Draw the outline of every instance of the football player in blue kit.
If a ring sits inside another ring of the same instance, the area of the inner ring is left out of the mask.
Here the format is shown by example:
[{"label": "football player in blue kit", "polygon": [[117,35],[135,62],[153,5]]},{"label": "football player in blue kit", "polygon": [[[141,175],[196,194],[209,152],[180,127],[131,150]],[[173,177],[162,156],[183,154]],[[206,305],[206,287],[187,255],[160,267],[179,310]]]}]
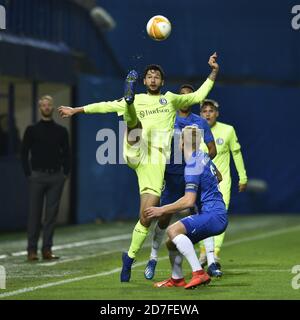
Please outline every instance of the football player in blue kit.
[{"label": "football player in blue kit", "polygon": [[[145,210],[145,214],[150,218],[154,218],[166,216],[170,216],[175,213],[188,208],[196,207],[197,211],[193,214],[178,221],[168,227],[167,232],[168,238],[167,243],[172,270],[172,274],[170,278],[161,282],[155,283],[155,287],[182,287],[190,289],[210,282],[210,275],[203,270],[199,261],[193,245],[204,239],[220,234],[225,231],[228,223],[226,207],[221,193],[219,190],[218,184],[222,179],[221,175],[207,154],[199,149],[201,134],[200,130],[194,126],[186,126],[182,132],[182,146],[184,150],[184,156],[186,164],[184,172],[185,186],[185,195],[178,200],[170,204],[159,207],[151,207]],[[183,276],[182,265],[183,256],[186,258],[192,269],[192,278],[189,283],[186,283]]]},{"label": "football player in blue kit", "polygon": [[[212,159],[217,155],[215,142],[209,126],[206,120],[199,116],[191,112],[191,107],[186,110],[179,110],[176,117],[174,128],[174,137],[172,141],[170,163],[166,165],[164,189],[161,196],[161,205],[170,204],[183,196],[185,192],[184,170],[185,164],[179,142],[182,130],[185,126],[193,125],[202,130],[204,141],[208,149],[208,153],[211,159]],[[145,269],[144,274],[146,279],[151,280],[154,276],[158,258],[158,252],[160,247],[166,230],[171,220],[171,216],[163,216],[158,221],[154,229],[150,258]],[[179,94],[188,94],[195,91],[191,84],[185,84],[180,87]],[[212,261],[209,261],[211,265],[212,275],[216,275],[214,269],[214,256]],[[210,252],[211,247],[210,243],[204,243],[208,252]]]}]

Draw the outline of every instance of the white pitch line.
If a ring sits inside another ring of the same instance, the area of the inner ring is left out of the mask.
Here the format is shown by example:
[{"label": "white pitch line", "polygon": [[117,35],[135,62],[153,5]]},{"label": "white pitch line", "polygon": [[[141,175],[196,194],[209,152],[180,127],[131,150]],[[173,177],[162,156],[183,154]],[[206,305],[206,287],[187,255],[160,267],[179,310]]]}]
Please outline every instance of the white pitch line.
[{"label": "white pitch line", "polygon": [[295,231],[300,230],[300,225],[297,225],[293,227],[280,229],[260,234],[255,236],[251,236],[239,239],[228,241],[223,244],[223,247],[230,246],[235,244],[239,244],[245,242],[258,240],[263,239],[267,237],[270,237],[286,233]]},{"label": "white pitch line", "polygon": [[[125,235],[111,236],[112,237],[99,238],[90,240],[86,240],[77,242],[73,242],[66,244],[53,246],[53,250],[72,249],[70,248],[86,246],[96,244],[102,244],[104,243],[116,241],[130,239],[132,235],[133,234],[123,234]],[[258,222],[254,222],[248,223],[246,228],[242,226],[231,227],[231,231],[234,230],[250,230],[262,225],[265,226],[269,225],[268,220],[267,221],[256,223]],[[14,252],[10,254],[0,255],[0,259],[5,259],[10,257],[11,256],[16,257],[23,256],[27,255],[27,251],[22,250],[24,251]]]},{"label": "white pitch line", "polygon": [[[229,269],[227,267],[225,272],[224,270],[224,274],[232,275],[231,272],[247,272],[251,273],[262,272],[278,272],[291,273],[291,269]],[[170,269],[164,269],[156,268],[155,270],[159,272],[170,272]],[[137,269],[134,271],[139,271],[143,272],[145,270],[143,269]]]},{"label": "white pitch line", "polygon": [[[53,266],[58,264],[70,262],[83,260],[91,258],[99,257],[105,255],[115,253],[119,253],[127,250],[127,248],[120,248],[115,250],[100,252],[102,253],[88,255],[82,256],[78,256],[67,259],[61,260],[45,263],[39,263],[36,265],[43,266]],[[151,246],[150,242],[149,244],[144,244],[143,248],[146,248]]]},{"label": "white pitch line", "polygon": [[118,253],[127,250],[125,249],[117,249],[115,250],[102,252],[102,253],[88,255],[82,256],[77,256],[67,259],[61,260],[45,263],[39,263],[36,265],[43,266],[53,266],[58,264],[70,262],[83,260],[87,259],[101,256],[114,253]]},{"label": "white pitch line", "polygon": [[[73,278],[45,284],[33,287],[25,288],[5,293],[1,294],[0,293],[0,298],[3,298],[18,295],[24,293],[35,291],[39,289],[42,289],[51,287],[65,284],[84,280],[100,277],[109,275],[120,272],[122,268],[118,267],[120,268],[116,268],[109,271],[99,273],[80,277]],[[148,261],[143,261],[141,262],[133,264],[133,268],[144,265]],[[168,256],[166,256],[159,259],[162,260],[168,259]]]},{"label": "white pitch line", "polygon": [[[41,263],[38,265],[45,266],[54,266],[54,265],[66,262],[70,262],[99,256],[111,253],[122,251],[123,250],[113,250],[115,251],[110,251],[104,252],[101,254],[96,254],[88,256],[82,256],[68,259],[64,260],[46,263]],[[244,242],[253,241],[265,238],[265,234],[261,234],[255,236],[247,237],[240,239],[233,240],[225,242],[222,247],[232,246],[231,245],[243,243]],[[286,229],[281,229],[279,230],[271,231],[268,233],[269,237],[277,235],[284,233]],[[300,229],[300,225],[289,228],[290,232],[291,231]]]},{"label": "white pitch line", "polygon": [[[68,249],[78,247],[86,246],[96,244],[103,244],[117,241],[130,239],[132,235],[133,234],[129,233],[127,234],[126,234],[115,236],[108,237],[95,239],[82,241],[69,243],[68,244],[58,245],[52,247],[53,250],[57,250]],[[18,251],[20,252],[14,252],[10,255],[15,257],[27,255],[27,251]],[[4,259],[8,257],[8,255],[2,255],[4,256],[0,256],[0,259]]]},{"label": "white pitch line", "polygon": [[[0,298],[2,298],[19,295],[21,294],[30,292],[51,287],[79,281],[99,277],[105,276],[120,272],[122,268],[116,268],[109,271],[104,272],[90,275],[86,276],[78,277],[45,284],[33,287],[30,287],[21,289],[0,294]],[[289,228],[285,228],[273,231],[268,232],[263,234],[227,242],[227,246],[233,245],[245,242],[253,241],[267,238],[278,235],[295,231],[300,230],[300,225]],[[149,260],[134,264],[133,268],[139,266],[145,265]],[[165,256],[159,259],[162,260],[168,259],[168,256]]]}]

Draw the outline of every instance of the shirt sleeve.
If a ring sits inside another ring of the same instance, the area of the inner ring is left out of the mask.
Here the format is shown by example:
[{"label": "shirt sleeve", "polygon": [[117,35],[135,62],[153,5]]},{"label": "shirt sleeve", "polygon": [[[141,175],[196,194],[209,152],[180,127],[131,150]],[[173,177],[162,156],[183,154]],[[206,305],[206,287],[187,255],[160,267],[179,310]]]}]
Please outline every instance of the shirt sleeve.
[{"label": "shirt sleeve", "polygon": [[173,94],[173,102],[172,100],[175,109],[187,108],[193,105],[201,103],[207,96],[212,88],[214,84],[214,81],[213,81],[208,78],[201,86],[199,89],[194,92],[187,94],[182,95],[178,94]]},{"label": "shirt sleeve", "polygon": [[32,142],[32,127],[27,127],[27,129],[25,131],[21,147],[21,157],[23,170],[26,176],[30,176],[31,174],[31,168],[29,162],[29,152],[31,148]]},{"label": "shirt sleeve", "polygon": [[192,192],[197,193],[198,191],[200,180],[200,173],[195,170],[195,165],[186,164],[185,171],[185,192]]},{"label": "shirt sleeve", "polygon": [[237,151],[241,149],[240,143],[239,142],[234,128],[232,126],[232,129],[229,140],[229,147],[231,152]]},{"label": "shirt sleeve", "polygon": [[99,113],[107,113],[116,112],[120,115],[124,114],[126,103],[124,99],[120,99],[118,100],[103,102],[95,103],[84,106],[84,111],[86,114]]},{"label": "shirt sleeve", "polygon": [[232,153],[233,158],[235,165],[237,171],[239,176],[239,182],[243,184],[247,183],[247,176],[241,151],[241,147],[239,142],[235,131],[233,127],[229,143],[230,149]]},{"label": "shirt sleeve", "polygon": [[247,183],[247,176],[242,155],[241,150],[237,150],[239,151],[235,151],[232,153],[235,166],[239,176],[239,183],[243,184]]}]

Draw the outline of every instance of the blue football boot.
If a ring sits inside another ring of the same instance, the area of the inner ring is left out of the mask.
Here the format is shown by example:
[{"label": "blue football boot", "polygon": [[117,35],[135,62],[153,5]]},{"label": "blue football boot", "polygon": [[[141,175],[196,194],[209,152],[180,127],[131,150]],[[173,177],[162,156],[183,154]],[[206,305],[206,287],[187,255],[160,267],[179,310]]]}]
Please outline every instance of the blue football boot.
[{"label": "blue football boot", "polygon": [[150,259],[152,260],[149,260],[145,269],[144,274],[145,278],[148,280],[154,279],[153,278],[155,274],[155,270],[157,263],[158,262],[154,259]]},{"label": "blue football boot", "polygon": [[217,267],[216,263],[211,263],[213,264],[210,264],[207,270],[207,273],[212,277],[218,277],[216,278],[222,277],[223,274],[221,270]]},{"label": "blue football boot", "polygon": [[123,264],[122,269],[120,276],[120,281],[123,282],[129,282],[131,275],[131,271],[132,265],[134,261],[134,259],[129,257],[127,252],[123,252],[122,255],[122,260]]},{"label": "blue football boot", "polygon": [[136,83],[138,79],[138,74],[135,70],[131,70],[128,74],[125,81],[124,96],[124,98],[127,104],[130,105],[134,102],[135,93],[135,89]]}]

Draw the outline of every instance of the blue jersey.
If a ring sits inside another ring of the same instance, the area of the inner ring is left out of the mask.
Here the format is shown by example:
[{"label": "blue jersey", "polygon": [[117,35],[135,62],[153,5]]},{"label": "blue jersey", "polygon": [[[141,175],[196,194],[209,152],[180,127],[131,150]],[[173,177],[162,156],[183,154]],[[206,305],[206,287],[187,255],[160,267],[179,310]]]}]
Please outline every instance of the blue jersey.
[{"label": "blue jersey", "polygon": [[187,161],[184,174],[186,187],[185,188],[185,192],[196,192],[197,194],[196,204],[199,211],[201,210],[202,212],[209,211],[213,212],[217,209],[224,209],[225,211],[225,206],[222,195],[218,187],[218,180],[216,174],[216,168],[215,166],[207,154],[200,150],[193,153],[192,157]]},{"label": "blue jersey", "polygon": [[188,117],[181,117],[177,114],[174,126],[174,136],[172,140],[171,149],[170,164],[166,164],[166,173],[172,174],[183,175],[184,171],[185,164],[182,152],[180,149],[179,144],[181,133],[183,128],[187,126],[193,125],[198,127],[198,128],[203,130],[203,134],[204,142],[207,144],[214,141],[214,137],[213,136],[210,128],[206,120],[199,116],[193,113],[189,113]]}]

